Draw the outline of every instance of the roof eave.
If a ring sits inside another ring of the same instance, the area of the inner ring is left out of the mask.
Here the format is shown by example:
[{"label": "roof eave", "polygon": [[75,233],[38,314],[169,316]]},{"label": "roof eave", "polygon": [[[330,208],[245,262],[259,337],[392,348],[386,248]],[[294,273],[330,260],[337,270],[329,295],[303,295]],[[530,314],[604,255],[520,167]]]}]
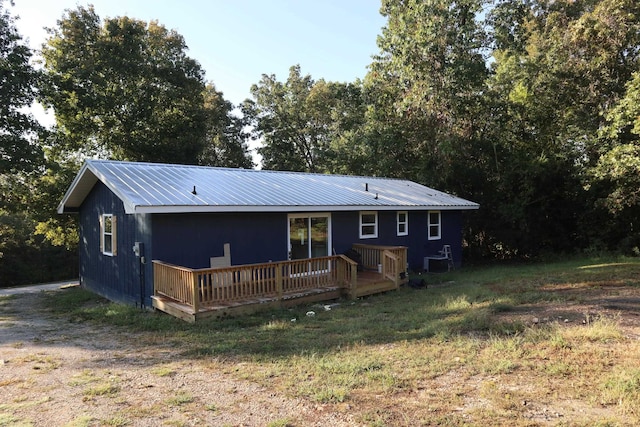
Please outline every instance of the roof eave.
[{"label": "roof eave", "polygon": [[143,214],[152,213],[232,213],[245,212],[249,213],[286,212],[334,212],[357,211],[419,211],[438,210],[443,211],[466,210],[475,210],[479,209],[479,204],[472,205],[451,205],[439,206],[435,205],[425,206],[398,206],[363,205],[319,206],[285,205],[270,206],[260,205],[243,206],[227,205],[222,206],[216,205],[200,205],[186,206],[182,205],[160,206],[136,206],[127,210],[127,213],[139,213]]},{"label": "roof eave", "polygon": [[57,213],[62,214],[75,213],[79,212],[79,208],[97,182],[100,181],[105,185],[123,202],[125,209],[125,213],[136,213],[136,206],[110,182],[93,166],[91,160],[86,160],[58,206]]},{"label": "roof eave", "polygon": [[78,206],[67,206],[71,197],[75,195],[77,190],[78,184],[84,179],[86,174],[88,170],[88,162],[85,162],[67,190],[63,198],[59,204],[57,208],[57,214],[72,213],[77,212]]}]

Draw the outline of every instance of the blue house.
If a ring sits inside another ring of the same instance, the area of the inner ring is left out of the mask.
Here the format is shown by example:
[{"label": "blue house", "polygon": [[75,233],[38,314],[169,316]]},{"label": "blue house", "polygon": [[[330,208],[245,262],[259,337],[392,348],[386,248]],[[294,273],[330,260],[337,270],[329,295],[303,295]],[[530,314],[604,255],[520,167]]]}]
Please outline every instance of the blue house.
[{"label": "blue house", "polygon": [[[97,160],[88,160],[84,164],[59,205],[58,213],[78,213],[80,230],[80,280],[82,285],[112,300],[149,306],[158,291],[160,278],[175,282],[178,273],[157,272],[160,265],[178,266],[184,272],[235,266],[258,265],[297,260],[330,259],[355,250],[367,259],[367,248],[379,248],[379,254],[364,266],[382,269],[383,255],[403,266],[395,267],[397,273],[407,269],[422,270],[426,257],[438,252],[446,245],[450,246],[453,263],[459,266],[461,262],[462,211],[478,209],[478,204],[405,180],[355,176],[347,176]],[[244,282],[239,278],[259,275],[254,271],[228,271],[227,285]],[[314,272],[342,271],[342,267],[327,265]],[[403,248],[404,252],[384,255],[384,248]],[[272,271],[266,276],[281,277],[284,270]],[[199,282],[193,292],[204,292],[201,277]],[[289,278],[302,276],[287,269]],[[172,282],[162,295],[176,288]]]}]

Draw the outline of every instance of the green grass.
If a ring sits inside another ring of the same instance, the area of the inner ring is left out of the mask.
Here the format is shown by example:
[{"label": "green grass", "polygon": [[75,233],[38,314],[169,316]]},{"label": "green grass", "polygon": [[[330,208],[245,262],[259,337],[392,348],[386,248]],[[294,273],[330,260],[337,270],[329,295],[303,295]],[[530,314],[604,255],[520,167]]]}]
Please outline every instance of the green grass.
[{"label": "green grass", "polygon": [[195,400],[193,396],[190,393],[186,392],[179,392],[167,401],[167,404],[171,406],[179,406],[191,403]]},{"label": "green grass", "polygon": [[637,397],[640,396],[640,367],[633,369],[618,369],[614,370],[603,385],[602,404],[617,405],[623,413],[637,417],[640,417],[640,399]]},{"label": "green grass", "polygon": [[[189,324],[165,315],[109,303],[79,288],[49,295],[43,303],[57,315],[70,320],[112,325],[138,334],[142,342],[158,339],[184,351],[175,363],[192,359],[215,360],[225,372],[262,384],[275,392],[304,398],[319,404],[336,405],[348,404],[357,409],[360,421],[367,425],[404,425],[432,423],[449,425],[482,424],[495,420],[509,420],[509,425],[531,425],[530,414],[556,404],[560,411],[575,411],[571,418],[559,420],[569,425],[587,425],[602,421],[616,426],[640,421],[640,371],[636,370],[640,354],[640,344],[624,335],[618,318],[578,312],[570,323],[554,318],[532,323],[534,309],[570,310],[576,304],[596,305],[605,297],[616,296],[623,288],[632,293],[640,289],[640,259],[610,257],[597,259],[579,258],[546,263],[471,268],[427,277],[427,289],[416,290],[405,286],[397,291],[352,301],[343,301],[329,312],[307,306]],[[192,402],[193,396],[186,394],[169,403],[177,406]],[[173,365],[156,367],[157,376],[172,375]],[[606,418],[589,412],[595,406],[608,409]],[[312,308],[318,313],[313,317],[304,316]],[[487,404],[474,405],[475,399]]]},{"label": "green grass", "polygon": [[71,421],[68,423],[63,426],[65,427],[87,427],[91,426],[95,419],[93,416],[89,415],[82,415],[75,418]]},{"label": "green grass", "polygon": [[106,396],[112,397],[118,394],[121,390],[119,386],[111,383],[102,383],[88,388],[84,391],[84,395],[89,397]]},{"label": "green grass", "polygon": [[14,416],[10,414],[0,412],[0,427],[8,426],[15,427],[27,426],[31,426],[32,424]]}]

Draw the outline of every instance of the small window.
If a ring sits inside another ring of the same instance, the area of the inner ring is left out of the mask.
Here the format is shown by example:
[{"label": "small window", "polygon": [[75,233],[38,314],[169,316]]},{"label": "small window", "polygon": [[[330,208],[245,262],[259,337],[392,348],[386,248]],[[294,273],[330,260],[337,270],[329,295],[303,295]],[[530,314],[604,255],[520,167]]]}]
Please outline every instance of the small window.
[{"label": "small window", "polygon": [[117,251],[116,238],[116,217],[110,214],[105,214],[100,217],[100,227],[101,231],[100,240],[100,247],[101,253],[111,256],[115,256]]},{"label": "small window", "polygon": [[408,235],[408,216],[406,211],[399,211],[401,212],[397,212],[397,235],[400,236],[404,236]]},{"label": "small window", "polygon": [[360,239],[372,238],[376,238],[378,235],[377,212],[360,212]]},{"label": "small window", "polygon": [[428,211],[428,240],[439,240],[441,237],[441,215],[440,211]]}]

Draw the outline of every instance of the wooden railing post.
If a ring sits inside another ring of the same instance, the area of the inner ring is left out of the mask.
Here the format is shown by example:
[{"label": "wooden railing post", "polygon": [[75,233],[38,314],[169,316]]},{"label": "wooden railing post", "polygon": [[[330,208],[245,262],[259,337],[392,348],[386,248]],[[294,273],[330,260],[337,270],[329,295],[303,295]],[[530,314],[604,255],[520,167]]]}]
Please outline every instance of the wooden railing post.
[{"label": "wooden railing post", "polygon": [[344,283],[346,283],[345,268],[345,262],[342,258],[338,258],[335,263],[336,273],[336,281],[341,285],[339,286],[344,286]]},{"label": "wooden railing post", "polygon": [[336,279],[341,288],[345,289],[345,293],[348,299],[354,299],[356,294],[357,278],[357,263],[343,255],[338,255],[336,259]]},{"label": "wooden railing post", "polygon": [[349,268],[349,274],[351,279],[350,282],[350,296],[351,300],[356,298],[357,282],[357,264],[353,263],[349,263],[348,270]]},{"label": "wooden railing post", "polygon": [[283,276],[282,272],[283,264],[277,263],[276,262],[275,271],[276,269],[276,274],[275,278],[276,282],[276,292],[278,300],[282,301],[283,297]]},{"label": "wooden railing post", "polygon": [[161,266],[154,260],[152,260],[153,270],[153,290],[154,296],[158,296],[158,289],[164,281],[164,275],[161,271]]},{"label": "wooden railing post", "polygon": [[191,273],[192,277],[192,303],[194,311],[197,314],[199,310],[200,300],[198,281],[198,273],[192,271]]}]

